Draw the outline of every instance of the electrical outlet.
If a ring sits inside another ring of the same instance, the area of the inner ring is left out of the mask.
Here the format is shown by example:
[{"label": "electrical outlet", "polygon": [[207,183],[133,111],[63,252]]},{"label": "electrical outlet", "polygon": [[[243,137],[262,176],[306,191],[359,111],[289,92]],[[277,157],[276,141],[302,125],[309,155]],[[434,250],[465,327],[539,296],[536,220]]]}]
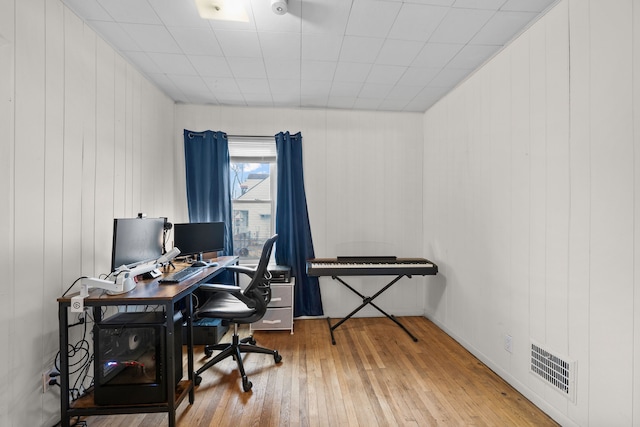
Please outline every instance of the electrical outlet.
[{"label": "electrical outlet", "polygon": [[512,353],[512,336],[508,334],[504,336],[504,347],[507,352]]},{"label": "electrical outlet", "polygon": [[42,377],[42,392],[45,393],[49,390],[50,384],[49,386],[49,381],[52,379],[51,374],[57,373],[57,369],[53,368],[43,372]]}]

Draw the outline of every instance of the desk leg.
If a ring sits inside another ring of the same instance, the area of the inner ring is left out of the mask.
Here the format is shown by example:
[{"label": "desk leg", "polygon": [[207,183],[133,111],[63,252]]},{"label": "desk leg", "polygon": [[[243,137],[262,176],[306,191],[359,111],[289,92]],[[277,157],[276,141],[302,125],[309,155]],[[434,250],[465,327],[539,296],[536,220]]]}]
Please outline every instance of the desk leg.
[{"label": "desk leg", "polygon": [[173,301],[165,305],[166,321],[166,326],[165,355],[167,362],[166,368],[167,376],[166,380],[168,413],[168,427],[175,427],[176,423],[176,401],[175,397],[176,393],[175,374],[175,351],[174,340],[175,336],[174,332],[174,306]]},{"label": "desk leg", "polygon": [[61,416],[61,427],[69,427],[70,423],[68,414],[69,404],[69,364],[67,356],[68,356],[68,310],[66,305],[59,304],[59,335],[60,357],[60,394]]},{"label": "desk leg", "polygon": [[187,309],[187,334],[186,339],[187,345],[188,379],[190,383],[189,400],[190,404],[193,404],[195,399],[194,359],[193,328],[192,324],[193,322],[193,299],[191,293],[187,297],[186,305]]}]

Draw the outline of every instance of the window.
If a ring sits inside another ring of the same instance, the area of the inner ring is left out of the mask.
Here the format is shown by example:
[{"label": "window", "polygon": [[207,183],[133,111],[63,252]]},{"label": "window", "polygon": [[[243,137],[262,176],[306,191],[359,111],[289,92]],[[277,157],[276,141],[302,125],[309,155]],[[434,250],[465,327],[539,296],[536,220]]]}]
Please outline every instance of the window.
[{"label": "window", "polygon": [[276,147],[274,138],[237,138],[229,137],[230,166],[230,179],[233,216],[233,241],[235,255],[239,255],[241,263],[248,263],[257,262],[261,254],[265,241],[275,233],[275,209],[277,180],[276,165]]}]

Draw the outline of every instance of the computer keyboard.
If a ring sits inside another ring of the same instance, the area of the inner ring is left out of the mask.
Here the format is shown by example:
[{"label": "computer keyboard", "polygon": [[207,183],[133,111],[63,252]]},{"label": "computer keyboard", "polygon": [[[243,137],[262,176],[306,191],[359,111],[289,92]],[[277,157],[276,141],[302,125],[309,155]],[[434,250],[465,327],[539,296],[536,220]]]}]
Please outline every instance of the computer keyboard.
[{"label": "computer keyboard", "polygon": [[158,281],[165,283],[178,283],[188,279],[192,277],[202,271],[204,267],[187,267],[183,269],[169,274],[163,277]]}]

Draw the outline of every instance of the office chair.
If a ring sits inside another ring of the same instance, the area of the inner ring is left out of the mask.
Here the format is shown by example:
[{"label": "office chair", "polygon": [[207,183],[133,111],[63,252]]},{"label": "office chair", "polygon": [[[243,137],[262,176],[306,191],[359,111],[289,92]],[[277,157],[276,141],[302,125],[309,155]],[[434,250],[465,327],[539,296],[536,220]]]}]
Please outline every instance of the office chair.
[{"label": "office chair", "polygon": [[247,376],[244,369],[241,353],[261,353],[273,355],[275,363],[280,363],[282,358],[278,351],[256,346],[256,341],[250,336],[241,340],[238,334],[238,324],[249,324],[261,319],[266,312],[268,304],[271,298],[271,290],[270,285],[271,275],[267,269],[273,246],[278,237],[274,234],[264,245],[259,263],[255,269],[245,266],[228,266],[227,270],[246,274],[252,279],[244,291],[239,286],[216,284],[202,284],[199,289],[210,295],[206,301],[195,313],[195,318],[211,318],[222,319],[224,324],[234,323],[232,342],[223,344],[209,345],[205,346],[205,356],[210,357],[214,351],[222,351],[195,372],[194,379],[196,387],[200,384],[202,379],[201,374],[215,364],[230,356],[236,360],[242,380],[243,389],[246,393],[253,387]]}]

